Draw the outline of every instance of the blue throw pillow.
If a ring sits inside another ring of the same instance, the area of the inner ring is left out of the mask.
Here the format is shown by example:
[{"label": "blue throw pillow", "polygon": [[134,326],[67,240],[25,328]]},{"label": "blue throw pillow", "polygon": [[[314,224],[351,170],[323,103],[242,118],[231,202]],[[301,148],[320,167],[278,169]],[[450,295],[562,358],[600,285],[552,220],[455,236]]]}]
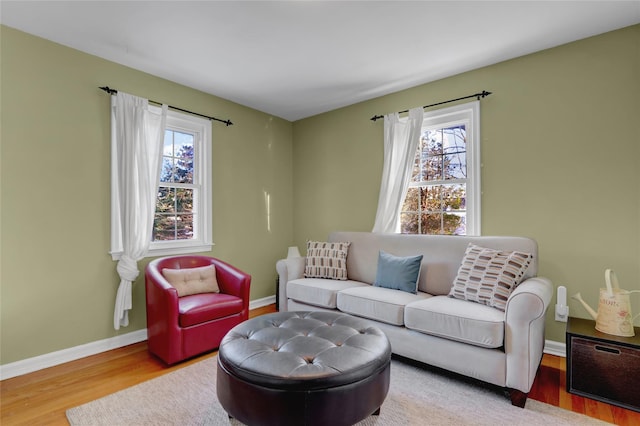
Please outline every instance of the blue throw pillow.
[{"label": "blue throw pillow", "polygon": [[405,291],[410,293],[417,294],[417,286],[423,255],[404,257],[400,257],[389,254],[381,250],[379,254],[376,279],[373,286],[376,286]]}]

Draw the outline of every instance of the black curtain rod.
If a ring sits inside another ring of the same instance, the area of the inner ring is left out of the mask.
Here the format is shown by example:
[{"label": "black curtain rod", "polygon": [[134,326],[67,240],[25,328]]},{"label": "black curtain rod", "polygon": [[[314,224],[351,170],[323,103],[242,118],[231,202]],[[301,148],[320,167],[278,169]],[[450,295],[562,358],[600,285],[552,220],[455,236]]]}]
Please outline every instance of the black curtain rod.
[{"label": "black curtain rod", "polygon": [[[461,100],[475,97],[479,100],[484,97],[488,96],[493,92],[488,92],[484,90],[482,92],[454,99],[449,100],[428,105],[421,107],[424,109],[431,107],[440,105],[457,101]],[[375,122],[375,121],[385,117],[381,115],[376,115],[370,119]],[[398,113],[405,113],[410,110],[405,110]]]},{"label": "black curtain rod", "polygon": [[[218,121],[224,123],[227,127],[234,124],[229,120],[224,120],[191,111],[173,106],[169,105],[168,107],[174,110],[180,111],[212,120]],[[112,95],[119,93],[116,89],[112,89],[107,86],[102,87],[98,87],[102,90]],[[162,105],[162,103],[152,100],[148,101],[155,104]]]}]

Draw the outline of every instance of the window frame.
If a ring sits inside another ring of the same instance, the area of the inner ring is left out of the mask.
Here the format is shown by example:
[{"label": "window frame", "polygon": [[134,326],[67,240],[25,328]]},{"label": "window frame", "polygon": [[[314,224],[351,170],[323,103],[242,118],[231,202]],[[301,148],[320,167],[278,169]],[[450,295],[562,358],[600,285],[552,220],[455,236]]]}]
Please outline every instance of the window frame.
[{"label": "window frame", "polygon": [[[481,174],[480,147],[480,101],[473,101],[424,113],[421,134],[428,130],[444,128],[464,124],[466,133],[466,154],[467,178],[462,180],[466,187],[466,217],[465,221],[466,229],[466,236],[481,236]],[[443,185],[460,183],[461,179],[456,179],[449,182],[444,179],[433,185]],[[423,185],[414,185],[410,182],[404,195],[400,208],[404,205],[405,199],[410,188],[418,187]],[[398,217],[397,229],[401,230],[401,213]]]},{"label": "window frame", "polygon": [[[165,129],[194,134],[194,184],[198,189],[199,196],[197,202],[194,198],[194,217],[197,217],[197,223],[194,219],[194,233],[198,237],[187,240],[151,241],[146,257],[152,257],[204,252],[211,251],[214,244],[212,237],[212,148],[211,125],[210,120],[189,114],[169,109],[167,112],[166,125]],[[121,225],[118,212],[119,204],[114,179],[117,172],[117,165],[116,150],[112,148],[111,169],[111,255],[113,260],[118,260],[124,251],[121,238]],[[160,111],[159,107],[150,105],[148,109]],[[116,135],[113,123],[112,128],[112,135]],[[112,136],[112,146],[116,145],[115,140]]]}]

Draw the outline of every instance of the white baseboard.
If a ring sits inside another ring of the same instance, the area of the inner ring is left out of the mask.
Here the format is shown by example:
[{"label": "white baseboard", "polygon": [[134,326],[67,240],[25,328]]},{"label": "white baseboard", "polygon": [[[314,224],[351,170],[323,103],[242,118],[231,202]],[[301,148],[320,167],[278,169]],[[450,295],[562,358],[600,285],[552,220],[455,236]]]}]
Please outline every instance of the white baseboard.
[{"label": "white baseboard", "polygon": [[274,304],[276,303],[276,299],[275,295],[272,295],[267,297],[250,301],[249,308],[250,310],[270,305],[270,304]]},{"label": "white baseboard", "polygon": [[[147,330],[144,329],[117,336],[46,354],[30,358],[7,364],[0,365],[0,380],[4,380],[79,359],[125,346],[147,340]],[[261,299],[250,301],[249,308],[254,309],[270,305],[275,303],[275,294]]]},{"label": "white baseboard", "polygon": [[[143,341],[147,340],[147,330],[143,329],[111,338],[110,338],[30,358],[7,364],[0,365],[0,380],[4,380],[33,372],[107,351]],[[549,354],[564,357],[566,357],[566,346],[564,342],[559,342],[546,340],[543,352]],[[250,309],[254,309],[270,305],[275,303],[275,295],[251,301],[249,305]]]},{"label": "white baseboard", "polygon": [[545,344],[543,352],[547,354],[563,357],[566,357],[566,342],[560,342],[548,340],[545,340]]},{"label": "white baseboard", "polygon": [[143,341],[147,340],[147,330],[143,329],[129,333],[73,347],[7,364],[0,365],[0,380],[3,380],[40,370],[96,354]]}]

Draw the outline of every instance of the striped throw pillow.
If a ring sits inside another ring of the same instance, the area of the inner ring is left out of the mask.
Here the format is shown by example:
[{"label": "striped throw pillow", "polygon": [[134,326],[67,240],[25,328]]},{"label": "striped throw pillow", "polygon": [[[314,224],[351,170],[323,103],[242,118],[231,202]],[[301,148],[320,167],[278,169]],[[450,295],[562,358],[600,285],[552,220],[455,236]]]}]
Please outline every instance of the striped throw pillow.
[{"label": "striped throw pillow", "polygon": [[337,242],[331,243],[327,242],[307,241],[307,254],[305,262],[305,269],[304,276],[308,278],[323,278],[341,280],[347,280],[347,266],[346,266],[348,250],[351,242]]},{"label": "striped throw pillow", "polygon": [[532,259],[532,254],[514,251],[503,251],[480,247],[470,243],[468,246],[449,295],[451,297],[484,304],[495,308],[504,311],[506,307],[506,303],[511,293],[522,280],[527,269]]}]

